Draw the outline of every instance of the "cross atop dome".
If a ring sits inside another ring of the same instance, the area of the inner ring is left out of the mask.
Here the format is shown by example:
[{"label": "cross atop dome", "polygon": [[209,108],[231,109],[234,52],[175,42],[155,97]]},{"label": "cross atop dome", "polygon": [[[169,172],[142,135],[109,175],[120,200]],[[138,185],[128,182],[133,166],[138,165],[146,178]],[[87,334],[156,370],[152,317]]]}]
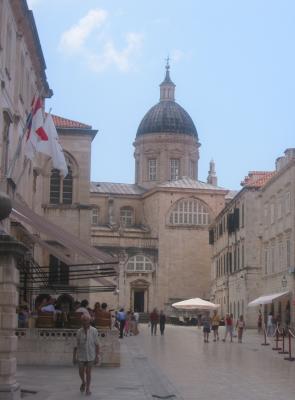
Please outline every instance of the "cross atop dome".
[{"label": "cross atop dome", "polygon": [[166,60],[166,67],[165,65],[166,72],[164,80],[160,85],[160,101],[175,101],[175,86],[176,86],[173,82],[170,77],[170,60],[169,55]]}]

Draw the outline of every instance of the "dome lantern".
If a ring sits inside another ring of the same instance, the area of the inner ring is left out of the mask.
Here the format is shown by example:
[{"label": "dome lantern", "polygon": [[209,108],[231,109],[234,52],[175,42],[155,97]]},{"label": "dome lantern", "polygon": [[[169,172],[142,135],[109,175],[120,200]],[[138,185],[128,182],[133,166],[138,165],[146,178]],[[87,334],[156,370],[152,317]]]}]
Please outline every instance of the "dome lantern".
[{"label": "dome lantern", "polygon": [[173,82],[170,77],[170,69],[169,58],[168,56],[167,61],[165,68],[166,68],[166,72],[164,81],[160,84],[160,101],[175,101],[175,86],[176,86]]}]

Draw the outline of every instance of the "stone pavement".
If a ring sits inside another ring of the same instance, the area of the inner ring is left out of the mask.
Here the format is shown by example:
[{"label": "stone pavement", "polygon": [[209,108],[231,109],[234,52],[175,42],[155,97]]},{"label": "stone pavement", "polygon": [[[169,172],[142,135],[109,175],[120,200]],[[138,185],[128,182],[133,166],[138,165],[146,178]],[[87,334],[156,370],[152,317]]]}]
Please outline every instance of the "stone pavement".
[{"label": "stone pavement", "polygon": [[[93,368],[91,391],[92,391],[91,399],[104,400],[146,400],[165,399],[182,400],[182,397],[177,393],[175,388],[156,366],[152,364],[134,340],[134,337],[128,337],[121,340],[121,367],[117,368]],[[21,385],[22,395],[25,400],[71,400],[80,399],[85,396],[79,393],[80,380],[77,367],[28,367],[20,366],[18,369],[17,380]]]},{"label": "stone pavement", "polygon": [[[271,349],[273,344],[269,346],[261,346],[262,337],[252,330],[245,330],[244,343],[239,344],[235,338],[233,343],[213,342],[212,332],[209,343],[203,343],[202,330],[195,327],[166,326],[165,337],[152,337],[147,332],[133,339],[145,353],[161,370],[175,386],[185,400],[295,400],[295,362],[284,361],[285,355],[281,355]],[[221,328],[221,338],[223,335],[223,328]],[[293,348],[295,356],[295,342]]]},{"label": "stone pavement", "polygon": [[[271,346],[261,346],[262,338],[252,331],[246,331],[244,344],[216,342],[203,343],[201,330],[193,327],[167,326],[164,338],[158,335],[151,337],[147,326],[141,326],[141,333],[136,337],[130,337],[122,339],[122,366],[118,368],[97,368],[93,370],[92,399],[117,400],[152,400],[157,399],[192,400],[294,400],[295,386],[295,363],[285,361],[282,356],[271,350]],[[18,372],[18,379],[23,389],[38,392],[33,395],[26,393],[25,400],[74,400],[83,397],[79,392],[79,386],[78,371],[74,368],[59,367],[55,368],[49,367],[38,368],[30,367],[19,367]]]}]

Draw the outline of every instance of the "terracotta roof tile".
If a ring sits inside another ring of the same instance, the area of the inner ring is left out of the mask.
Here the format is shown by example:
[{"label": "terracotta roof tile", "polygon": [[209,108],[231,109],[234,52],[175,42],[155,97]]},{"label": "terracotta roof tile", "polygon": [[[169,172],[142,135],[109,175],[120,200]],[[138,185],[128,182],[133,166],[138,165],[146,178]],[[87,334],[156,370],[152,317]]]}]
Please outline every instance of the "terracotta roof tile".
[{"label": "terracotta roof tile", "polygon": [[246,187],[254,187],[259,188],[263,186],[275,175],[276,171],[249,171],[248,176],[247,175],[241,183],[241,186]]},{"label": "terracotta roof tile", "polygon": [[55,115],[52,114],[52,116],[54,123],[57,128],[76,129],[92,129],[92,126],[76,121],[68,119]]}]

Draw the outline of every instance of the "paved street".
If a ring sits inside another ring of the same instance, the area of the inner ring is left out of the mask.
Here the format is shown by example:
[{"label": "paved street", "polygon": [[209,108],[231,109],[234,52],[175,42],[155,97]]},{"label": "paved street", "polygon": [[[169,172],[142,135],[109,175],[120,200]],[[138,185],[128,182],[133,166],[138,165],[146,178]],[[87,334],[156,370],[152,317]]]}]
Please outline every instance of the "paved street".
[{"label": "paved street", "polygon": [[[202,340],[202,331],[194,327],[167,326],[165,337],[157,336],[151,338],[147,326],[141,326],[140,336],[124,338],[122,342],[122,368],[95,369],[93,376],[92,398],[108,400],[143,400],[161,398],[169,398],[177,400],[232,400],[293,400],[295,391],[295,363],[284,361],[282,356],[271,350],[270,346],[264,347],[260,345],[261,339],[252,331],[246,331],[244,344],[233,343],[211,342],[205,345]],[[18,379],[24,389],[35,391],[38,393],[25,399],[36,399],[63,400],[80,398],[78,375],[74,368],[43,368],[21,367],[18,373]]]}]

